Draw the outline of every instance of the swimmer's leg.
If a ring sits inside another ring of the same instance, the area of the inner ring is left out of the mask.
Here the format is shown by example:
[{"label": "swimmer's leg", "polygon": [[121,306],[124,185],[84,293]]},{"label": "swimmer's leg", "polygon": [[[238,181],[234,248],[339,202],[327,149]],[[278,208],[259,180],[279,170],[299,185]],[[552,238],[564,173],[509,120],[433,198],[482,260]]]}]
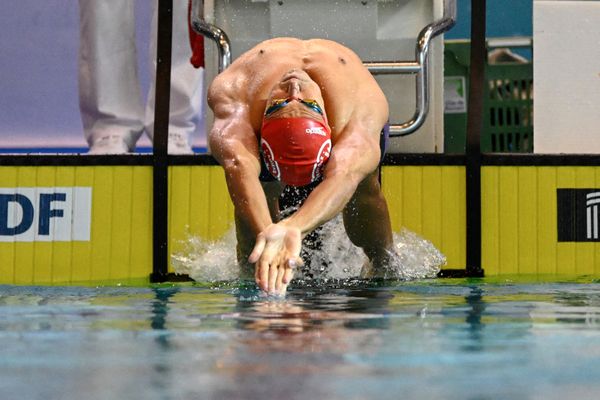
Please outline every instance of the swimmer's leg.
[{"label": "swimmer's leg", "polygon": [[247,280],[254,280],[254,265],[248,262],[248,258],[254,248],[255,240],[256,239],[250,228],[245,222],[245,221],[236,214],[235,217],[235,223],[237,243],[236,247],[238,264],[240,268],[240,279]]},{"label": "swimmer's leg", "polygon": [[387,203],[383,195],[379,181],[379,170],[376,170],[361,182],[352,198],[344,209],[343,214],[344,225],[349,238],[356,246],[361,247],[372,263],[373,271],[362,271],[365,276],[384,276],[386,269],[389,265],[393,247],[393,240],[391,224]]}]

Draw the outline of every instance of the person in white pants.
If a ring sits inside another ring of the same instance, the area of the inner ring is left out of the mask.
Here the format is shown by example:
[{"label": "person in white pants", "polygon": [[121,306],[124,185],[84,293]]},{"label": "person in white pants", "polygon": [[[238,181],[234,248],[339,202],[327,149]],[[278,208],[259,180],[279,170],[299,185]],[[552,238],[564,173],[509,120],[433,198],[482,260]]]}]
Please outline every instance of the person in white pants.
[{"label": "person in white pants", "polygon": [[[138,75],[135,33],[135,0],[79,0],[80,16],[79,83],[80,109],[85,137],[90,147],[89,154],[116,154],[133,152],[137,141],[145,130],[153,140],[156,57],[157,6],[158,0],[154,0],[150,45],[151,69],[151,82],[145,108],[140,97],[140,86]],[[191,146],[191,134],[201,122],[203,99],[203,69],[195,69],[190,63],[191,52],[188,34],[188,0],[173,0],[173,36],[169,136],[168,150],[170,154],[185,154],[193,153]]]}]

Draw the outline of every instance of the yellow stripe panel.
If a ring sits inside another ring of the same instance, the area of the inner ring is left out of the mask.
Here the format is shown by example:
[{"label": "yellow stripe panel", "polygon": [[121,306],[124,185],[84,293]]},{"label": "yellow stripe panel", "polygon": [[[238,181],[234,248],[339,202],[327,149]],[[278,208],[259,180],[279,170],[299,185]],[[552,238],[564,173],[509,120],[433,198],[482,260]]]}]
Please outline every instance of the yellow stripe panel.
[{"label": "yellow stripe panel", "polygon": [[557,270],[556,252],[548,249],[544,251],[540,250],[547,246],[552,248],[552,244],[557,244],[557,232],[556,221],[557,207],[555,197],[547,188],[556,188],[556,168],[544,167],[532,167],[536,169],[536,175],[537,181],[535,189],[531,189],[531,198],[528,200],[537,205],[536,224],[537,229],[534,235],[535,239],[535,248],[529,249],[538,260],[536,265],[533,263],[529,264],[529,268],[521,267],[525,270],[532,273],[538,269],[537,265],[543,266],[541,272],[555,274]]},{"label": "yellow stripe panel", "polygon": [[433,243],[447,258],[447,264],[444,268],[464,269],[466,262],[466,216],[465,169],[461,166],[384,166],[382,170],[382,187],[389,207],[393,230],[398,232],[403,227],[418,234]]},{"label": "yellow stripe panel", "polygon": [[[13,276],[16,283],[28,283],[33,280],[34,272],[34,243],[15,243],[15,249],[14,266],[18,267],[13,270]],[[19,182],[19,186],[35,186],[35,182],[37,181],[37,169],[33,168],[21,169],[16,170],[16,181]]]},{"label": "yellow stripe panel", "polygon": [[173,254],[184,250],[185,244],[192,238],[201,238],[207,240],[219,240],[233,225],[233,205],[230,200],[223,171],[220,166],[175,166],[169,168],[169,180],[170,184],[169,193],[170,198],[169,231],[169,253]]},{"label": "yellow stripe panel", "polygon": [[[448,260],[447,268],[465,268],[465,202],[464,167],[414,167],[410,166],[402,167],[384,167],[382,173],[383,189],[389,205],[394,230],[399,232],[402,226],[427,238],[445,254]],[[233,225],[233,206],[229,197],[222,169],[217,166],[170,166],[170,203],[169,229],[170,239],[169,247],[170,255],[183,250],[186,242],[193,237],[214,240],[221,238]]]},{"label": "yellow stripe panel", "polygon": [[[466,255],[465,250],[465,202],[464,167],[410,166],[403,167],[389,166],[382,169],[383,190],[389,205],[393,227],[396,232],[404,227],[427,238],[445,254],[448,260],[447,268],[464,268]],[[229,197],[222,169],[218,166],[178,166],[169,168],[170,178],[170,201],[169,230],[170,238],[169,249],[170,255],[183,250],[186,242],[193,237],[214,240],[221,238],[233,225],[233,206]]]},{"label": "yellow stripe panel", "polygon": [[[93,189],[91,242],[0,242],[0,283],[33,284],[131,280],[147,279],[152,269],[152,168],[135,166],[49,167],[0,167],[0,187],[16,187],[89,186]],[[556,188],[600,188],[600,167],[582,167],[490,166],[482,168],[482,265],[487,275],[541,274],[600,275],[600,243],[557,243]],[[382,171],[383,192],[388,201],[393,229],[398,232],[403,226],[429,240],[447,256],[447,268],[464,268],[466,263],[466,246],[465,171],[463,166],[385,166]],[[216,241],[233,226],[233,207],[229,198],[222,169],[218,166],[174,166],[170,168],[169,253],[178,252],[192,236]]]},{"label": "yellow stripe panel", "polygon": [[582,243],[557,242],[557,215],[556,192],[557,188],[592,188],[600,186],[600,167],[538,167],[534,166],[518,167],[491,166],[482,168],[482,223],[483,227],[482,248],[482,262],[486,275],[515,274],[523,275],[542,274],[586,275],[600,273],[600,244],[592,242]]},{"label": "yellow stripe panel", "polygon": [[0,242],[0,284],[37,284],[127,280],[148,279],[152,266],[152,167],[109,166],[103,167],[45,167],[0,167],[0,187],[92,187],[91,241],[56,242]]}]

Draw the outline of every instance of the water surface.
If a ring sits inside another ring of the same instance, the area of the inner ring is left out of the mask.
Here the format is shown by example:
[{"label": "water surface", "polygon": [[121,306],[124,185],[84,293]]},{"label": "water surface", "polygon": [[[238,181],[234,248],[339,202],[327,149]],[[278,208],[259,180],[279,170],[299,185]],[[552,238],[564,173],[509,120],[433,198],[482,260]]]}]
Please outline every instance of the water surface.
[{"label": "water surface", "polygon": [[285,299],[264,298],[255,288],[231,284],[212,287],[191,284],[142,288],[122,287],[32,287],[0,286],[0,399],[8,399],[308,399],[600,399],[600,285],[596,283],[522,283],[440,279],[379,285],[356,281],[312,287],[292,287]]}]

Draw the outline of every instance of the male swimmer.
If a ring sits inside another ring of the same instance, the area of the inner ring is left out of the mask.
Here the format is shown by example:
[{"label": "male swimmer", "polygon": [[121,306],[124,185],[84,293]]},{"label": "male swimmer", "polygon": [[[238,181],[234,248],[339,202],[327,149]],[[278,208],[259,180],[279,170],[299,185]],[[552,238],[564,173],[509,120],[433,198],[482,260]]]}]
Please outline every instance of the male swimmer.
[{"label": "male swimmer", "polygon": [[[212,153],[224,169],[228,190],[235,208],[238,261],[246,275],[254,268],[254,278],[261,289],[272,294],[283,294],[294,274],[294,269],[303,263],[300,255],[303,237],[342,211],[346,233],[350,240],[366,253],[374,269],[368,275],[383,275],[392,253],[393,242],[389,213],[378,179],[384,141],[382,136],[388,117],[388,103],[380,87],[353,51],[333,41],[317,39],[307,40],[279,38],[265,41],[242,55],[214,80],[209,89],[208,102],[216,117],[209,135],[209,142]],[[295,186],[314,185],[313,189],[298,210],[283,219],[279,213],[278,199],[286,185]]]}]

